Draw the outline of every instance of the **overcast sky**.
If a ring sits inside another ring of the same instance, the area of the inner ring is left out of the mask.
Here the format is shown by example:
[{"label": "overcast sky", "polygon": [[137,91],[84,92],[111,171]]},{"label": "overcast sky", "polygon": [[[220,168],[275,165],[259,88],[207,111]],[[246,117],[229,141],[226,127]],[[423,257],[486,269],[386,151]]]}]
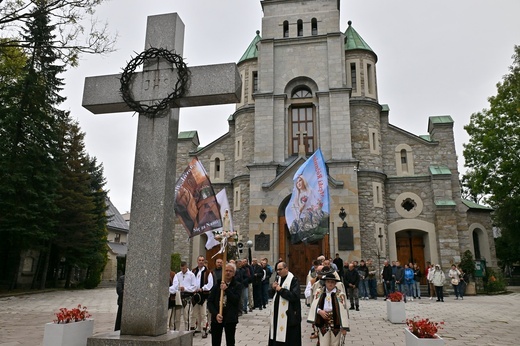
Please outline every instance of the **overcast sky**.
[{"label": "overcast sky", "polygon": [[[520,0],[440,0],[436,1],[398,0],[393,1],[369,0],[342,0],[340,30],[345,32],[348,21],[378,55],[378,61],[376,66],[379,102],[390,106],[390,123],[416,135],[427,134],[428,117],[432,115],[451,115],[455,122],[455,132],[459,169],[463,170],[462,144],[469,140],[463,128],[469,122],[471,114],[488,107],[487,98],[496,94],[496,85],[508,71],[511,64],[515,44],[520,44]],[[98,7],[96,15],[101,20],[108,21],[111,31],[118,34],[117,51],[106,56],[83,56],[80,66],[66,73],[64,94],[68,99],[63,106],[79,121],[82,131],[86,133],[86,151],[102,162],[111,200],[122,213],[130,211],[137,119],[132,113],[94,115],[81,107],[84,77],[119,73],[132,57],[143,51],[147,16],[177,12],[185,25],[184,56],[188,66],[237,62],[255,36],[255,30],[261,30],[262,9],[259,0],[111,0]],[[202,146],[228,132],[227,117],[234,112],[234,105],[181,109],[180,131],[198,130]]]}]

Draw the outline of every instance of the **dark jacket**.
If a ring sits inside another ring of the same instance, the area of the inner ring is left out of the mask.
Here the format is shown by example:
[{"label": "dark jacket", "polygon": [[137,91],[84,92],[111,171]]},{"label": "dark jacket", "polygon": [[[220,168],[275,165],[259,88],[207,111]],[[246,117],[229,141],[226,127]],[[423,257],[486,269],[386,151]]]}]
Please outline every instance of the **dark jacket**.
[{"label": "dark jacket", "polygon": [[118,305],[122,305],[124,292],[124,282],[125,276],[123,275],[118,278],[116,286],[116,291],[118,296],[117,303]]},{"label": "dark jacket", "polygon": [[349,284],[353,284],[357,289],[359,287],[360,277],[360,276],[357,270],[355,269],[353,270],[346,270],[346,272],[344,274],[344,283],[346,288],[350,288]]},{"label": "dark jacket", "polygon": [[241,284],[243,288],[248,286],[250,278],[248,275],[249,271],[249,270],[247,267],[243,266],[239,268],[237,268],[237,273],[235,276],[235,277]]},{"label": "dark jacket", "polygon": [[359,265],[357,269],[358,272],[361,278],[361,279],[366,278],[368,278],[368,268],[365,263],[365,265]]},{"label": "dark jacket", "polygon": [[222,267],[220,268],[215,268],[212,272],[213,274],[213,278],[214,282],[220,281],[222,278],[222,274],[223,270]]},{"label": "dark jacket", "polygon": [[392,272],[392,268],[389,264],[388,266],[383,266],[382,277],[384,281],[386,281],[390,282],[394,279],[393,276]]},{"label": "dark jacket", "polygon": [[398,266],[397,268],[396,266],[395,277],[396,283],[404,284],[405,283],[404,278],[405,280],[405,272],[403,267],[402,266]]},{"label": "dark jacket", "polygon": [[[238,318],[240,297],[242,289],[242,286],[234,277],[228,287],[224,292],[226,300],[226,305],[223,309],[223,323],[226,324],[238,323]],[[211,314],[212,318],[212,322],[217,322],[216,317],[219,312],[220,302],[220,286],[221,280],[214,284],[210,292],[207,302],[207,307]]]},{"label": "dark jacket", "polygon": [[264,275],[264,271],[261,265],[259,264],[255,265],[257,266],[253,266],[253,270],[254,274],[253,284],[260,284]]},{"label": "dark jacket", "polygon": [[414,280],[418,282],[421,280],[422,274],[420,268],[416,268],[415,270],[414,268]]}]

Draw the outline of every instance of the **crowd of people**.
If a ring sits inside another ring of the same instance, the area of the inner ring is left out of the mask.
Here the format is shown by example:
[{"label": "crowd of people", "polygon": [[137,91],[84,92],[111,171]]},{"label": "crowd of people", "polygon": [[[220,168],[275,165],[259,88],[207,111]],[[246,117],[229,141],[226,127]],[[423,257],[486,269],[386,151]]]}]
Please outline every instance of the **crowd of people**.
[{"label": "crowd of people", "polygon": [[[253,258],[250,264],[247,259],[232,260],[224,264],[222,259],[215,259],[215,269],[210,270],[204,257],[199,255],[196,267],[190,270],[186,261],[181,262],[179,272],[170,274],[167,330],[180,330],[193,331],[195,336],[200,333],[203,339],[211,333],[212,346],[219,346],[224,332],[227,346],[234,346],[236,327],[240,316],[257,310],[270,309],[269,346],[278,346],[288,344],[295,346],[301,345],[301,315],[300,284],[296,276],[290,272],[286,262],[280,258],[272,270],[267,258],[260,259]],[[305,293],[305,303],[310,307],[307,322],[312,323],[313,331],[309,338],[318,340],[320,346],[338,346],[343,335],[349,332],[349,310],[360,311],[360,300],[378,299],[377,282],[381,278],[385,301],[391,292],[402,292],[405,302],[422,298],[420,282],[424,276],[428,284],[428,295],[431,301],[435,296],[438,302],[444,302],[443,287],[448,277],[453,287],[455,299],[463,299],[467,277],[460,267],[453,265],[446,275],[439,265],[428,262],[423,272],[417,263],[409,263],[402,266],[399,261],[384,261],[382,269],[378,270],[370,259],[345,263],[337,253],[334,259],[319,255],[308,272]],[[118,307],[115,331],[120,329],[124,287],[124,275],[117,281]]]}]

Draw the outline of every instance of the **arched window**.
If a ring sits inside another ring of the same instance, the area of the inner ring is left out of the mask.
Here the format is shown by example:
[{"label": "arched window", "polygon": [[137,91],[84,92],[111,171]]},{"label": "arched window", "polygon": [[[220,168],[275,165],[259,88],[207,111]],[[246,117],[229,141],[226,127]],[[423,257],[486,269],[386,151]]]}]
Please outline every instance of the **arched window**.
[{"label": "arched window", "polygon": [[300,18],[297,22],[297,36],[303,36],[303,22]]},{"label": "arched window", "polygon": [[474,249],[474,253],[475,259],[482,259],[481,254],[480,247],[480,243],[479,236],[476,229],[472,233]]},{"label": "arched window", "polygon": [[401,168],[402,172],[408,172],[408,166],[407,153],[406,149],[402,149],[400,152],[401,164]]},{"label": "arched window", "polygon": [[412,148],[407,144],[398,144],[395,149],[395,158],[396,172],[397,176],[410,175],[414,175],[414,168],[413,155]]},{"label": "arched window", "polygon": [[316,18],[312,18],[311,23],[311,34],[313,35],[317,35],[318,33],[318,29],[317,20]]},{"label": "arched window", "polygon": [[215,160],[215,178],[220,178],[221,168],[220,162],[220,158],[217,157]]},{"label": "arched window", "polygon": [[289,23],[288,21],[284,21],[283,24],[283,36],[284,38],[289,37]]},{"label": "arched window", "polygon": [[293,91],[292,98],[308,98],[312,97],[312,93],[311,90],[306,87],[302,87],[297,89],[296,89]]},{"label": "arched window", "polygon": [[225,156],[221,153],[216,153],[211,156],[210,161],[210,178],[212,182],[218,182],[220,183],[224,181],[225,175]]},{"label": "arched window", "polygon": [[299,151],[299,144],[305,144],[305,151],[306,155],[310,155],[314,152],[315,148],[314,121],[314,107],[311,105],[303,105],[299,106],[294,106],[290,108],[291,120],[291,138],[290,155],[297,155]]}]

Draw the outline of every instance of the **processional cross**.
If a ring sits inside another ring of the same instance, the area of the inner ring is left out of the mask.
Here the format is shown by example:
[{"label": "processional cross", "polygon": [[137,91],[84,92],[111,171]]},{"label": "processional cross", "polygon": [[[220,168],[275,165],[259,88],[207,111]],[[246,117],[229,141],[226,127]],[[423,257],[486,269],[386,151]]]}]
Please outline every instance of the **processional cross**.
[{"label": "processional cross", "polygon": [[[240,101],[241,79],[235,63],[193,67],[189,68],[189,84],[184,84],[185,92],[172,98],[172,91],[178,91],[179,69],[161,55],[143,61],[143,72],[132,72],[130,78],[123,78],[127,85],[122,85],[122,74],[86,78],[82,106],[95,114],[133,111],[129,104],[140,104],[131,207],[132,218],[128,247],[121,335],[156,336],[166,333],[167,324],[168,284],[172,238],[174,226],[174,190],[175,186],[179,108],[184,107],[236,103]],[[185,25],[176,13],[148,17],[146,35],[145,50],[153,49],[182,57]],[[132,102],[124,99],[120,91],[126,88]],[[153,107],[164,101],[168,104],[160,109]]]}]

